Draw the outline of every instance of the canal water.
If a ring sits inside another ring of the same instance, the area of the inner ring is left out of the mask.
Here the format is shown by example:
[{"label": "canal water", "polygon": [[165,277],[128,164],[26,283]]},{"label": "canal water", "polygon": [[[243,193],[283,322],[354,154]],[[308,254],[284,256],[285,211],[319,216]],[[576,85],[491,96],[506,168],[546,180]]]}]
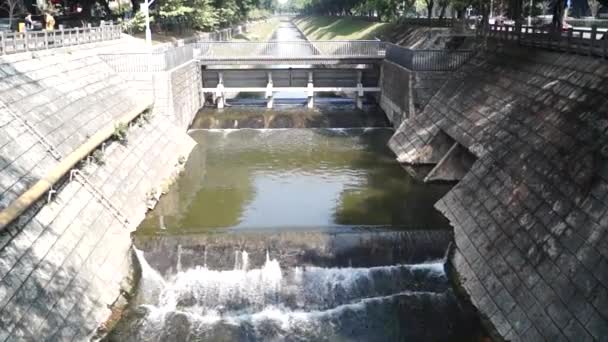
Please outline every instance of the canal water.
[{"label": "canal water", "polygon": [[[476,318],[456,297],[445,272],[445,256],[452,237],[448,222],[433,208],[433,204],[449,190],[449,185],[428,185],[412,180],[396,161],[386,144],[393,133],[379,110],[358,111],[337,101],[331,106],[304,113],[299,108],[263,109],[228,108],[222,111],[201,110],[189,133],[197,143],[185,166],[185,170],[142,223],[133,236],[141,271],[136,293],[123,317],[106,340],[116,341],[478,341],[479,328]],[[276,38],[291,40],[299,33],[287,25],[277,29]]]},{"label": "canal water", "polygon": [[117,341],[473,341],[477,331],[475,319],[458,303],[444,270],[444,258],[451,236],[447,222],[432,206],[449,188],[445,185],[424,185],[408,177],[386,146],[393,130],[385,127],[335,128],[237,129],[192,129],[190,134],[198,143],[186,164],[184,172],[138,229],[134,237],[142,272],[137,293],[125,317],[108,339]]}]

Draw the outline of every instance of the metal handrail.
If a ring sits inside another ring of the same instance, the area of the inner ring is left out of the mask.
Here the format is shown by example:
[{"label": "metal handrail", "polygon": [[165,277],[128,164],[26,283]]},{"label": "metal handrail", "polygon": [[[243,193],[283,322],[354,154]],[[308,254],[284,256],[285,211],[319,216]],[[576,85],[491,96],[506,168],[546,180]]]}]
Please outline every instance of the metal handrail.
[{"label": "metal handrail", "polygon": [[393,62],[413,71],[452,71],[456,70],[470,59],[474,55],[474,51],[470,50],[415,50],[393,44],[387,44],[386,60]]},{"label": "metal handrail", "polygon": [[0,54],[2,55],[33,51],[43,50],[98,42],[119,39],[122,33],[120,25],[102,25],[104,26],[65,29],[49,31],[38,31],[16,32],[8,33],[4,32],[0,32]]},{"label": "metal handrail", "polygon": [[70,172],[70,181],[75,180],[80,182],[83,186],[87,187],[93,196],[103,205],[122,223],[125,228],[129,228],[129,221],[126,215],[112,203],[112,201],[99,189],[78,169],[72,169]]},{"label": "metal handrail", "polygon": [[193,48],[190,44],[182,46],[166,48],[154,51],[130,52],[104,53],[97,55],[116,72],[160,72],[170,70],[178,66],[193,60]]},{"label": "metal handrail", "polygon": [[4,109],[8,113],[19,123],[25,127],[28,132],[37,138],[37,139],[46,149],[53,157],[53,158],[57,160],[61,160],[62,156],[60,152],[53,146],[53,144],[48,141],[43,134],[39,132],[36,128],[20,116],[15,113],[2,101],[0,101],[0,108]]},{"label": "metal handrail", "polygon": [[381,41],[374,40],[356,41],[340,40],[342,41],[279,41],[257,42],[225,42],[207,41],[197,42],[192,44],[197,51],[196,57],[203,60],[208,59],[218,59],[235,60],[251,58],[256,59],[262,58],[271,60],[295,58],[299,59],[306,58],[333,58],[337,57],[346,58],[359,58],[364,57],[381,58],[385,55],[386,43]]},{"label": "metal handrail", "polygon": [[488,37],[500,40],[517,41],[522,45],[535,47],[578,54],[608,58],[608,31],[596,27],[588,28],[570,28],[561,32],[554,32],[549,26],[523,26],[519,27],[514,25],[498,25],[494,24],[489,26]]}]

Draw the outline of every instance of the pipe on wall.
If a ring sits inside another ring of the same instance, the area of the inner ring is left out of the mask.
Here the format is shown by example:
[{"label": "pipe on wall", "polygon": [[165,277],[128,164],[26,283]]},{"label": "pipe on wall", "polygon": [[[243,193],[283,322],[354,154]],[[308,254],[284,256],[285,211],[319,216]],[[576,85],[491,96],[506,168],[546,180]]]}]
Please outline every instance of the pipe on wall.
[{"label": "pipe on wall", "polygon": [[139,100],[134,109],[128,112],[118,119],[106,125],[62,160],[50,171],[0,213],[0,231],[2,231],[12,222],[46,193],[78,163],[89,155],[104,142],[113,136],[116,126],[120,124],[128,124],[136,118],[143,112],[151,107],[153,103],[152,98],[144,98]]}]

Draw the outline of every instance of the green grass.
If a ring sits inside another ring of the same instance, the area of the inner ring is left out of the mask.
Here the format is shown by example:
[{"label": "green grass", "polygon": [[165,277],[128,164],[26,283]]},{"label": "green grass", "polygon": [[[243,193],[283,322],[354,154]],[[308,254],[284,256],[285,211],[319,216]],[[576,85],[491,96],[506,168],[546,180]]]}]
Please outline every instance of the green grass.
[{"label": "green grass", "polygon": [[391,25],[387,23],[370,22],[363,20],[344,17],[314,17],[302,17],[294,20],[297,26],[302,30],[309,40],[358,40],[373,39],[383,34]]},{"label": "green grass", "polygon": [[278,26],[280,20],[273,18],[264,21],[260,21],[254,24],[249,30],[249,32],[242,34],[233,37],[233,41],[268,41],[271,37],[273,33]]}]

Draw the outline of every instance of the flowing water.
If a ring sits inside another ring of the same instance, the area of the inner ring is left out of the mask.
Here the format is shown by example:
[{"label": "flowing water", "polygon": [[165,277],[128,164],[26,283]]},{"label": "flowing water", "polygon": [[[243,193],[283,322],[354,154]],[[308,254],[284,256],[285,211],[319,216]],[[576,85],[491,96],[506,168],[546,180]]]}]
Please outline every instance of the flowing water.
[{"label": "flowing water", "polygon": [[[478,323],[473,314],[461,305],[455,295],[445,272],[445,255],[452,237],[448,223],[432,206],[450,187],[446,185],[424,185],[409,178],[386,145],[394,130],[386,128],[386,119],[376,111],[354,113],[350,105],[343,109],[333,107],[305,113],[295,110],[228,109],[216,112],[202,111],[189,134],[198,143],[188,159],[183,173],[134,234],[141,274],[136,295],[125,315],[107,339],[116,341],[475,341],[479,333]],[[275,39],[292,40],[303,39],[293,27],[284,23],[275,34]]]},{"label": "flowing water", "polygon": [[135,238],[142,274],[136,299],[132,300],[130,312],[108,339],[119,341],[430,341],[472,340],[477,324],[457,302],[444,271],[444,255],[450,239],[447,223],[431,206],[447,190],[447,186],[419,184],[408,177],[385,146],[393,130],[385,128],[356,128],[352,129],[280,129],[192,130],[190,134],[198,143],[189,160],[182,175],[138,229]]}]

